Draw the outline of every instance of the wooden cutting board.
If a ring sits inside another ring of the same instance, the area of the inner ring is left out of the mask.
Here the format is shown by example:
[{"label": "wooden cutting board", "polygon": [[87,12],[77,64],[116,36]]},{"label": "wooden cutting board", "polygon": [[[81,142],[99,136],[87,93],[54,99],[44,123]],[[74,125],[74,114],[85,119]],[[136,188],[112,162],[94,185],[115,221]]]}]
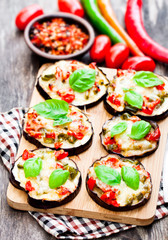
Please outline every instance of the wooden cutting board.
[{"label": "wooden cutting board", "polygon": [[[104,122],[112,117],[104,108],[102,102],[96,106],[87,110],[88,116],[93,125],[94,130],[94,134],[92,146],[86,151],[79,155],[80,159],[77,163],[82,175],[82,186],[80,192],[74,200],[63,206],[46,210],[42,209],[37,209],[30,206],[27,202],[27,194],[23,191],[16,189],[13,185],[9,184],[7,191],[7,201],[10,206],[15,209],[27,211],[35,211],[52,213],[64,215],[70,215],[90,218],[113,221],[123,223],[139,225],[147,225],[153,222],[155,214],[157,202],[161,176],[162,167],[165,149],[167,134],[168,119],[163,120],[159,122],[159,126],[161,131],[161,137],[159,147],[155,153],[148,157],[143,158],[142,162],[148,172],[149,171],[151,173],[153,188],[152,194],[150,199],[146,205],[137,209],[131,211],[117,212],[111,211],[103,208],[96,204],[89,196],[86,190],[85,182],[87,171],[90,165],[96,160],[103,156],[107,155],[107,153],[102,146],[100,140],[99,133],[101,132],[102,126]],[[18,152],[17,157],[21,155],[24,149],[29,149],[31,150],[37,148],[31,144],[22,137],[21,140]],[[30,105],[30,107],[44,100],[38,92],[35,87],[34,89]],[[116,74],[116,70],[112,69],[102,68],[103,71],[107,76],[110,80]],[[40,69],[37,78],[40,74],[49,64],[44,64]]]}]

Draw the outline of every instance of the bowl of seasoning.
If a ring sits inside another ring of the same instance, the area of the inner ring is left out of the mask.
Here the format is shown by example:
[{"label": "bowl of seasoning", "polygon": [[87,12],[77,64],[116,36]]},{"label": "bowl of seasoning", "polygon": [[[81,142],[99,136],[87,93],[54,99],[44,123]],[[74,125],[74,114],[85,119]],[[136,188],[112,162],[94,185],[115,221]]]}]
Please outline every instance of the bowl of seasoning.
[{"label": "bowl of seasoning", "polygon": [[24,32],[24,37],[27,44],[30,49],[37,54],[45,58],[53,60],[69,59],[77,57],[84,54],[89,50],[93,43],[95,35],[92,27],[86,20],[79,17],[75,15],[67,13],[61,13],[59,12],[55,14],[43,15],[38,17],[32,20],[27,26]]}]

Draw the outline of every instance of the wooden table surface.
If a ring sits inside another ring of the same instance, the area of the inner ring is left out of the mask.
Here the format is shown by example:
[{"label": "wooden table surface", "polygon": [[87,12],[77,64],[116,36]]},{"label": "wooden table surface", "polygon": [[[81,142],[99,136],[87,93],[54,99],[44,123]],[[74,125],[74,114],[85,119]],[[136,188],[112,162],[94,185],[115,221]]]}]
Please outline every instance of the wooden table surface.
[{"label": "wooden table surface", "polygon": [[[41,59],[30,51],[26,45],[23,38],[23,34],[17,30],[14,23],[15,17],[19,10],[28,5],[34,3],[38,3],[42,6],[46,13],[53,13],[57,11],[57,7],[56,0],[28,0],[0,0],[0,23],[1,27],[0,50],[0,71],[1,75],[0,82],[0,111],[6,111],[16,106],[28,107],[37,72],[40,66],[47,61]],[[39,239],[41,240],[56,239],[45,232],[31,216],[26,212],[17,211],[9,207],[6,201],[6,193],[8,182],[8,173],[0,161],[0,226],[0,239],[3,240],[9,239],[14,240],[22,240]],[[168,0],[144,0],[143,13],[145,26],[150,36],[159,43],[168,48]],[[155,222],[149,226],[143,227],[139,227],[119,233],[103,239],[113,239],[124,240],[128,239],[137,240],[144,239],[157,240],[168,240],[168,217]],[[124,25],[125,0],[111,0],[113,7],[120,22]],[[155,72],[168,76],[168,66],[165,64],[158,63]],[[89,62],[89,57],[87,56],[83,58]]]}]

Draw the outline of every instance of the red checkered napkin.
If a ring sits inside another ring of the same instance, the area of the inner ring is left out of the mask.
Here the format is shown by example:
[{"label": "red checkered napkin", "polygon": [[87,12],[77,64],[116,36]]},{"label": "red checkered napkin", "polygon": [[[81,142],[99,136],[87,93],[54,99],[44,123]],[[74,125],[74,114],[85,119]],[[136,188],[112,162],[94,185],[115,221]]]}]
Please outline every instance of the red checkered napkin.
[{"label": "red checkered napkin", "polygon": [[[103,237],[111,235],[111,234],[126,230],[137,226],[134,225],[129,225],[106,221],[101,221],[97,220],[78,217],[58,215],[35,212],[29,212],[37,221],[48,233],[54,236],[58,239],[90,239]],[[12,164],[15,160],[15,158],[17,151],[20,137],[22,129],[22,124],[21,123],[26,109],[19,108],[15,108],[8,112],[0,114],[0,155],[4,164],[6,168],[10,171]],[[168,215],[168,206],[165,205],[163,198],[163,191],[162,182],[161,182],[156,212],[155,220],[160,219],[167,215]]]}]

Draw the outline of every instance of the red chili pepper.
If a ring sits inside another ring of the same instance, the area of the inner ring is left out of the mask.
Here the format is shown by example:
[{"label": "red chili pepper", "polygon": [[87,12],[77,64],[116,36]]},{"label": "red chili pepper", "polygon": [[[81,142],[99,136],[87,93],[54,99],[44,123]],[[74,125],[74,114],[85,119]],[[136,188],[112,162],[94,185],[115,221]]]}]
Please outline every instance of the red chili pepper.
[{"label": "red chili pepper", "polygon": [[56,160],[61,160],[67,157],[68,156],[68,152],[63,151],[65,150],[61,150],[59,151],[55,151],[55,156]]},{"label": "red chili pepper", "polygon": [[121,106],[121,103],[119,99],[118,98],[119,96],[115,94],[113,94],[109,96],[107,100],[110,101],[110,102],[118,107]]},{"label": "red chili pepper", "polygon": [[58,7],[61,12],[65,12],[74,14],[80,17],[83,17],[84,16],[84,12],[83,8],[81,4],[78,0],[58,0]]},{"label": "red chili pepper", "polygon": [[124,45],[126,44],[120,43],[116,43],[118,44],[113,45],[110,49],[108,53],[107,53],[105,58],[106,66],[110,68],[119,68],[128,57],[129,55],[129,50],[128,46]]},{"label": "red chili pepper", "polygon": [[32,187],[31,181],[27,181],[25,185],[25,189],[28,191],[32,191],[36,189],[33,187]]},{"label": "red chili pepper", "polygon": [[24,161],[30,158],[32,158],[36,155],[32,152],[30,152],[26,149],[25,149],[22,155],[22,158]]},{"label": "red chili pepper", "polygon": [[19,30],[24,30],[27,25],[30,21],[38,16],[39,16],[43,14],[44,14],[44,13],[41,7],[37,4],[33,4],[33,5],[28,6],[24,8],[20,11],[16,17],[15,22],[15,23]]},{"label": "red chili pepper", "polygon": [[97,62],[103,62],[105,59],[106,53],[107,55],[110,49],[111,43],[111,42],[110,38],[106,35],[100,35],[95,38],[94,42],[90,51],[90,55],[91,59]]},{"label": "red chili pepper", "polygon": [[164,90],[165,83],[164,83],[161,85],[156,86],[157,90]]},{"label": "red chili pepper", "polygon": [[160,45],[151,39],[144,27],[142,16],[142,0],[127,0],[127,5],[125,17],[125,22],[128,33],[142,51],[147,55],[159,61],[163,62],[168,63],[168,49],[165,48]]},{"label": "red chili pepper", "polygon": [[60,142],[55,142],[54,145],[55,149],[59,149],[62,145],[64,143]]},{"label": "red chili pepper", "polygon": [[136,56],[137,57],[132,57],[128,58],[124,63],[123,62],[122,69],[132,69],[138,71],[151,71],[153,72],[155,68],[155,66],[156,66],[154,61],[149,57],[145,56],[144,57],[140,57]]},{"label": "red chili pepper", "polygon": [[46,133],[45,136],[46,138],[50,138],[55,139],[55,133],[53,132],[51,133]]},{"label": "red chili pepper", "polygon": [[92,177],[90,177],[87,182],[88,188],[91,190],[93,190],[94,186],[95,188],[96,180]]},{"label": "red chili pepper", "polygon": [[154,132],[148,133],[145,138],[146,139],[149,141],[158,141],[160,137],[161,133],[160,135],[160,131],[159,127],[157,127]]}]

